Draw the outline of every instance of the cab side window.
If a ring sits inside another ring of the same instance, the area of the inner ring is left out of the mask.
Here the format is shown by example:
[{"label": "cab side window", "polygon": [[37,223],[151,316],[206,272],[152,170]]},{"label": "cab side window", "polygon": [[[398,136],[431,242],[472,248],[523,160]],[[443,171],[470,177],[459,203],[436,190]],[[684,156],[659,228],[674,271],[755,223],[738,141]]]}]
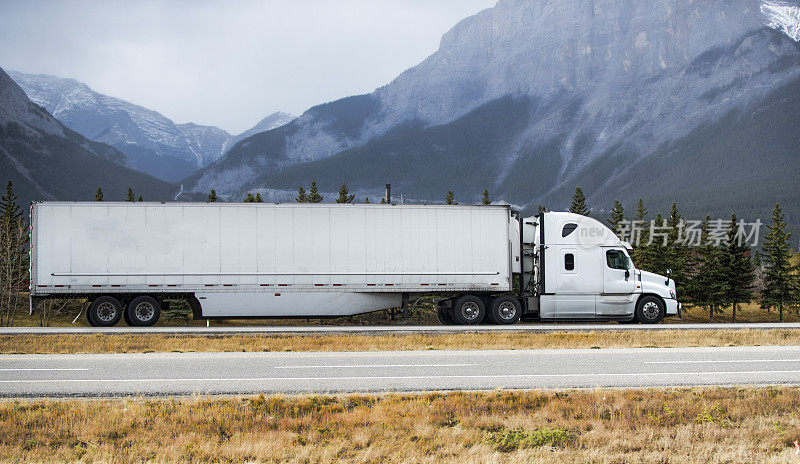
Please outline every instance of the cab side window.
[{"label": "cab side window", "polygon": [[628,268],[627,264],[627,260],[625,255],[622,251],[618,250],[610,250],[606,252],[606,258],[608,267],[612,269],[616,269],[625,270]]}]

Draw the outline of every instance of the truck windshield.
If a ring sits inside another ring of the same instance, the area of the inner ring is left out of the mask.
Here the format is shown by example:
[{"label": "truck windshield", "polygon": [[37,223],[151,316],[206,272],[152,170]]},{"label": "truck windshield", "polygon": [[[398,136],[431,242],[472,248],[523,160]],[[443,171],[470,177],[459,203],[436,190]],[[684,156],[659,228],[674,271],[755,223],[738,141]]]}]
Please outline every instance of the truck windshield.
[{"label": "truck windshield", "polygon": [[617,269],[624,270],[628,269],[628,263],[627,256],[620,250],[608,250],[606,254],[607,262],[608,267],[612,269]]}]

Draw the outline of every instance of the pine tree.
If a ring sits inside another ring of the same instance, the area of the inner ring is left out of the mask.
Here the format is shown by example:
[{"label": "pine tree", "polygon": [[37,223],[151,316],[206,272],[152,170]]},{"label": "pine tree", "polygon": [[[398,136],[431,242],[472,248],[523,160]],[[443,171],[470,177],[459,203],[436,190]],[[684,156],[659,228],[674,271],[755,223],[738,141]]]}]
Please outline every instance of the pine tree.
[{"label": "pine tree", "polygon": [[255,202],[260,203],[264,202],[263,201],[262,196],[261,198],[260,192],[256,192],[255,198]]},{"label": "pine tree", "polygon": [[98,187],[95,197],[95,201],[103,201],[103,193],[100,187]]},{"label": "pine tree", "polygon": [[632,235],[632,244],[634,248],[632,254],[632,258],[637,268],[647,270],[651,270],[650,255],[647,244],[649,240],[649,225],[645,225],[645,218],[648,213],[641,198],[640,197],[637,204],[634,225],[639,231],[636,236]]},{"label": "pine tree", "polygon": [[538,206],[537,215],[540,215],[544,213],[548,212],[548,208],[540,204]]},{"label": "pine tree", "polygon": [[445,200],[445,204],[450,205],[455,205],[459,203],[455,202],[454,194],[452,190],[449,190],[446,196]]},{"label": "pine tree", "polygon": [[621,223],[625,220],[624,211],[621,201],[615,199],[613,207],[611,211],[611,217],[608,221],[611,226],[612,230],[615,234],[619,234],[619,227]]},{"label": "pine tree", "polygon": [[678,213],[677,204],[673,201],[669,216],[665,224],[669,227],[668,245],[664,252],[668,256],[664,259],[668,264],[668,268],[673,271],[671,277],[675,282],[677,294],[681,297],[687,288],[689,269],[692,269],[691,258],[692,254],[686,245],[682,242],[682,227],[683,221],[681,215]]},{"label": "pine tree", "polygon": [[574,194],[572,199],[572,203],[569,209],[570,212],[587,216],[590,214],[590,210],[587,209],[586,204],[586,198],[581,187],[577,186]]},{"label": "pine tree", "polygon": [[133,190],[129,186],[127,197],[127,201],[130,202],[135,202],[135,198]]},{"label": "pine tree", "polygon": [[256,200],[255,196],[250,192],[249,191],[244,199],[245,204],[246,203],[251,203],[256,202]]},{"label": "pine tree", "polygon": [[[669,261],[670,257],[667,251],[668,245],[668,238],[666,245],[663,236],[654,236],[652,242],[644,247],[645,260],[649,268],[642,268],[660,275],[666,275],[666,270],[672,268]],[[663,230],[667,223],[659,212],[654,221],[654,226]]]},{"label": "pine tree", "polygon": [[316,184],[316,180],[312,180],[308,195],[308,203],[319,203],[324,199],[319,193]]},{"label": "pine tree", "polygon": [[709,309],[709,319],[712,323],[714,314],[722,312],[722,308],[727,304],[729,288],[724,269],[724,253],[709,240],[709,230],[710,218],[708,215],[702,225],[701,244],[696,251],[697,260],[696,271],[693,275],[690,283],[693,299],[695,304]]},{"label": "pine tree", "polygon": [[141,202],[143,201],[143,197],[140,195],[138,198],[139,199],[136,201]]},{"label": "pine tree", "polygon": [[337,203],[352,203],[356,195],[350,195],[346,184],[342,184],[339,189],[338,193],[339,195],[336,200]]},{"label": "pine tree", "polygon": [[726,239],[727,245],[723,251],[724,255],[723,265],[729,290],[728,294],[729,302],[732,306],[732,321],[736,323],[736,313],[738,304],[752,301],[753,285],[755,278],[755,268],[750,257],[750,248],[737,237],[738,227],[736,215],[732,214]]},{"label": "pine tree", "polygon": [[4,227],[9,227],[22,217],[22,212],[20,208],[17,204],[18,197],[13,190],[13,182],[8,181],[5,194],[0,197],[0,218]]},{"label": "pine tree", "polygon": [[366,204],[370,204],[371,202],[369,197],[366,197],[364,203]]},{"label": "pine tree", "polygon": [[217,202],[217,195],[215,190],[213,188],[208,195],[207,203],[210,203]]},{"label": "pine tree", "polygon": [[482,199],[482,204],[485,205],[490,205],[491,203],[489,196],[489,194],[488,189],[484,189]]},{"label": "pine tree", "polygon": [[12,325],[21,300],[21,294],[24,290],[29,278],[29,263],[28,246],[29,236],[27,224],[17,203],[18,196],[13,192],[13,184],[9,180],[5,192],[0,198],[0,325]]},{"label": "pine tree", "polygon": [[308,198],[305,190],[301,185],[298,189],[298,195],[295,200],[299,203],[306,203],[308,202]]},{"label": "pine tree", "polygon": [[779,320],[783,322],[783,310],[789,305],[793,292],[793,285],[790,260],[791,252],[788,241],[791,234],[785,231],[786,224],[779,204],[776,204],[773,211],[772,224],[766,226],[771,231],[765,238],[761,258],[764,264],[764,289],[761,294],[761,307],[769,309],[777,307],[779,311]]}]

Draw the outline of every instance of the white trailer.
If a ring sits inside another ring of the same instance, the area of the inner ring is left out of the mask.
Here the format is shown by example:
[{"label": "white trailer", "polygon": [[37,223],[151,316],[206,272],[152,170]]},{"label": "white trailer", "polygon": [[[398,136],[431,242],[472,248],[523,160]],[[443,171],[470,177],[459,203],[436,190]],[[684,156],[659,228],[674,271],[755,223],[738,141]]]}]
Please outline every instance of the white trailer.
[{"label": "white trailer", "polygon": [[[454,206],[336,204],[42,202],[31,205],[31,308],[45,298],[88,298],[87,317],[91,325],[112,326],[124,317],[128,324],[142,326],[155,324],[167,300],[186,299],[197,318],[272,318],[345,316],[404,306],[413,295],[439,294],[439,319],[444,323],[476,324],[486,319],[498,323],[514,323],[523,316],[545,319],[635,319],[653,323],[672,312],[675,284],[664,278],[652,296],[657,312],[650,318],[636,314],[644,292],[643,273],[632,268],[623,244],[597,221],[568,213],[550,213],[520,221],[517,213],[506,206]],[[604,249],[617,249],[625,274],[604,273]],[[566,220],[579,232],[551,242]],[[571,249],[572,260],[568,274],[556,272]],[[601,239],[583,243],[575,240],[604,229]]]}]

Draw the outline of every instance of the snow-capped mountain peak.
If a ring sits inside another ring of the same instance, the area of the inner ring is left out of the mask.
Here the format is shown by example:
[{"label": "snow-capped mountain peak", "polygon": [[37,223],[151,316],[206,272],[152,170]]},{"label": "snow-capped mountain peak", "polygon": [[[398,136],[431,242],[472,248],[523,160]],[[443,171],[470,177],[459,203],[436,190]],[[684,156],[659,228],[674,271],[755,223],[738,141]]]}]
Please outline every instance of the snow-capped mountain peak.
[{"label": "snow-capped mountain peak", "polygon": [[779,1],[764,1],[761,6],[761,10],[768,22],[767,26],[783,32],[795,41],[800,41],[800,5]]}]

